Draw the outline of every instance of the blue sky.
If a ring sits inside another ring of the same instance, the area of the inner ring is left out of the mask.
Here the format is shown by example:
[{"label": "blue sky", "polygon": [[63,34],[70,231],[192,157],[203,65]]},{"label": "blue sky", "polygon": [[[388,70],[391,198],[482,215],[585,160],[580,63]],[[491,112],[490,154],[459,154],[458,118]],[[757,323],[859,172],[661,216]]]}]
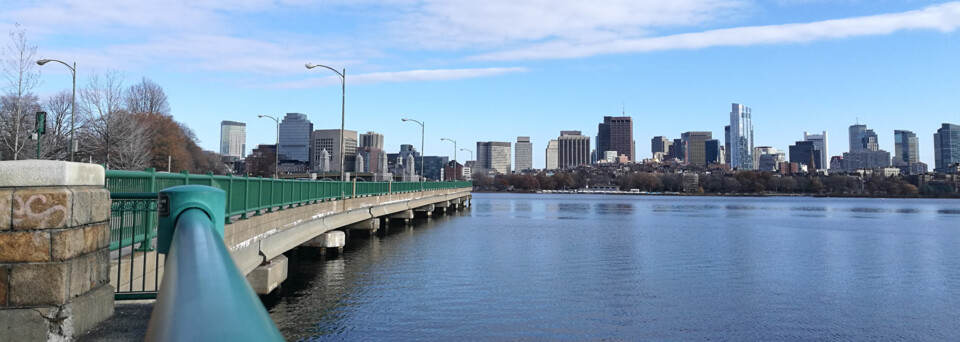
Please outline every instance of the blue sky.
[{"label": "blue sky", "polygon": [[[457,139],[459,148],[474,149],[476,141],[516,141],[516,136],[532,136],[535,167],[543,167],[546,142],[557,137],[560,130],[580,130],[593,137],[603,115],[632,115],[638,156],[650,157],[650,139],[658,134],[677,139],[682,132],[705,130],[722,139],[732,101],[752,107],[756,144],[785,149],[808,132],[828,131],[831,156],[847,151],[847,127],[857,120],[878,132],[882,149],[893,151],[893,130],[906,129],[919,134],[921,160],[933,166],[932,135],[942,122],[960,123],[960,2],[905,0],[652,0],[588,1],[504,0],[471,1],[443,0],[275,0],[179,0],[148,2],[117,0],[8,1],[0,11],[0,27],[7,31],[19,22],[38,49],[37,56],[77,62],[79,87],[92,72],[113,69],[123,72],[129,85],[145,76],[165,87],[175,118],[195,130],[204,149],[217,150],[221,120],[247,122],[247,146],[274,142],[275,126],[257,114],[281,116],[288,112],[306,113],[317,128],[340,128],[340,80],[328,69],[305,69],[305,62],[346,69],[346,129],[384,133],[386,149],[394,151],[403,143],[420,144],[419,125],[399,121],[405,116],[426,122],[426,155],[451,155],[454,147],[440,137]],[[40,96],[71,86],[65,67],[44,66]],[[470,157],[461,151],[460,161]]]}]

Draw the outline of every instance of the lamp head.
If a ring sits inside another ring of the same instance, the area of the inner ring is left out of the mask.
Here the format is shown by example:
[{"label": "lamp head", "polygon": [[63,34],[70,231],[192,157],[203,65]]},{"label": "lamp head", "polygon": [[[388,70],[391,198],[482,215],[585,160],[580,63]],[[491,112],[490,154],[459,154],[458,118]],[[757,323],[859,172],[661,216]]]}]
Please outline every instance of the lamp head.
[{"label": "lamp head", "polygon": [[407,120],[409,119],[405,118],[400,119],[404,122],[409,121]]},{"label": "lamp head", "polygon": [[258,115],[258,118],[262,118],[265,116],[261,115]]},{"label": "lamp head", "polygon": [[51,61],[50,59],[42,59],[37,61],[37,64],[42,66],[43,65]]},{"label": "lamp head", "polygon": [[311,63],[306,63],[305,66],[307,69],[311,69],[316,67],[318,66]]}]

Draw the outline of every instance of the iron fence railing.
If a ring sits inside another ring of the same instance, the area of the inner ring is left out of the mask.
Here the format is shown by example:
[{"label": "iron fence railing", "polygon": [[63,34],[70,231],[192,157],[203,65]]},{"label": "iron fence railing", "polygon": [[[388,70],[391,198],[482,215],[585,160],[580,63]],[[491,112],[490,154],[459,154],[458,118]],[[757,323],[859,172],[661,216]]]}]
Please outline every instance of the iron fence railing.
[{"label": "iron fence railing", "polygon": [[220,176],[210,173],[202,175],[190,174],[185,171],[178,173],[156,172],[153,168],[145,171],[106,170],[106,187],[111,193],[113,201],[111,220],[111,251],[136,244],[142,249],[151,249],[152,239],[156,237],[156,196],[160,190],[179,185],[206,185],[226,191],[226,215],[228,222],[232,216],[244,219],[251,213],[325,201],[357,197],[434,190],[472,187],[471,182],[351,182],[271,179],[241,176]]}]

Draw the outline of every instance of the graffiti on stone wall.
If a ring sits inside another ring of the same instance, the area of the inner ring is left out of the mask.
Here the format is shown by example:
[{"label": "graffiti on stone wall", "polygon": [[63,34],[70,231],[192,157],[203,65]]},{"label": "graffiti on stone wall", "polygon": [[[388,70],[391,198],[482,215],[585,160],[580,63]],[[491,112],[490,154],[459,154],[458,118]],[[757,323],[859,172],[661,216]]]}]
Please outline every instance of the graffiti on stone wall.
[{"label": "graffiti on stone wall", "polygon": [[54,228],[64,227],[69,216],[69,212],[67,206],[69,198],[66,193],[47,193],[43,194],[31,194],[19,196],[15,194],[13,197],[12,219],[14,227],[21,227],[21,229]]}]

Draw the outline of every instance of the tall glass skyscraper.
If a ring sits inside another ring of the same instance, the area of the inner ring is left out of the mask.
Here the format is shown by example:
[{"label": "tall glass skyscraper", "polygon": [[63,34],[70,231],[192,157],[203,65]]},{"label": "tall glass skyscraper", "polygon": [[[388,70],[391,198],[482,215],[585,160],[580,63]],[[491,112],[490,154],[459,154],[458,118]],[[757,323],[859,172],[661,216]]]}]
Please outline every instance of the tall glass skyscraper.
[{"label": "tall glass skyscraper", "polygon": [[934,135],[935,167],[934,172],[948,173],[957,172],[955,167],[951,170],[951,166],[960,162],[960,125],[956,125],[947,123],[943,123],[941,128]]},{"label": "tall glass skyscraper", "polygon": [[753,170],[753,159],[752,154],[754,146],[753,139],[753,130],[751,109],[741,104],[733,103],[730,115],[730,162],[731,168],[735,168],[741,170]]},{"label": "tall glass skyscraper", "polygon": [[912,164],[917,163],[919,158],[918,139],[914,132],[903,130],[895,130],[895,146],[893,164],[895,165]]},{"label": "tall glass skyscraper", "polygon": [[221,126],[220,155],[227,157],[232,157],[237,159],[245,157],[245,123],[232,121],[222,121]]},{"label": "tall glass skyscraper", "polygon": [[291,161],[303,163],[308,163],[310,159],[311,131],[313,133],[313,125],[307,118],[306,114],[296,113],[287,113],[281,122],[279,127],[280,159],[284,161]]}]

